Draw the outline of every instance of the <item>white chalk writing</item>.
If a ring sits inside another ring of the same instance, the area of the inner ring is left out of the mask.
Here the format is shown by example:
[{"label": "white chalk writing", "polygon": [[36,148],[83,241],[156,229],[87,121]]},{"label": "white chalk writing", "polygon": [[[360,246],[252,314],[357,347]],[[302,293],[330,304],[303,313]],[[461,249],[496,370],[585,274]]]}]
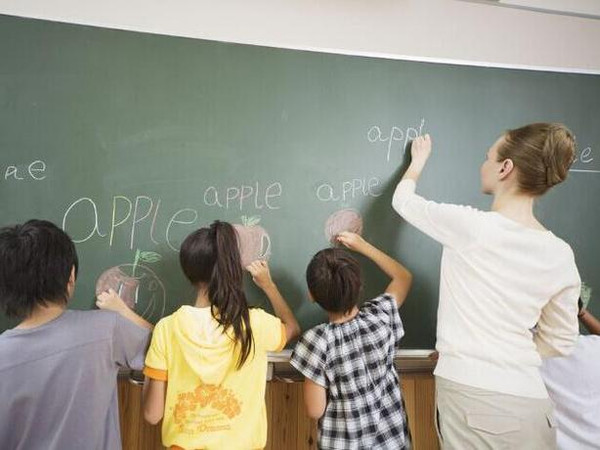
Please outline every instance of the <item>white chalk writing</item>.
[{"label": "white chalk writing", "polygon": [[342,181],[341,183],[335,183],[325,182],[320,184],[316,187],[315,194],[318,200],[323,202],[340,201],[345,202],[360,196],[364,196],[377,197],[381,195],[379,189],[381,185],[381,180],[375,176],[370,178],[356,178],[349,180]]},{"label": "white chalk writing", "polygon": [[600,173],[600,165],[598,162],[600,158],[595,158],[596,154],[590,145],[582,149],[576,156],[574,160],[573,165],[570,170],[571,172],[582,173]]},{"label": "white chalk writing", "polygon": [[[126,244],[130,249],[136,248],[136,242],[143,236],[156,245],[165,244],[174,251],[178,250],[177,239],[197,226],[200,209],[189,207],[180,208],[171,213],[166,210],[161,199],[145,195],[129,196],[117,194],[110,197],[110,207],[102,214],[96,201],[89,197],[82,197],[75,200],[66,208],[62,221],[62,228],[69,231],[75,243],[82,243],[95,238],[107,238],[109,246]],[[281,208],[280,201],[283,194],[283,185],[279,181],[262,186],[258,183],[245,184],[220,188],[210,186],[204,190],[203,206],[238,210],[253,209],[276,210]],[[107,230],[104,234],[100,229]]]},{"label": "white chalk writing", "polygon": [[386,150],[386,161],[390,161],[392,150],[394,148],[394,144],[397,143],[396,148],[402,156],[406,148],[410,141],[421,135],[422,135],[425,124],[425,120],[423,117],[418,128],[414,127],[407,127],[393,126],[388,130],[382,131],[382,127],[377,125],[371,126],[367,132],[367,139],[370,143]]},{"label": "white chalk writing", "polygon": [[215,206],[220,208],[229,209],[235,208],[241,211],[248,208],[254,208],[259,210],[265,208],[272,210],[278,209],[281,207],[275,203],[283,195],[283,188],[282,183],[278,182],[271,183],[264,188],[257,182],[252,185],[246,184],[225,187],[220,189],[215,186],[210,186],[204,190],[203,198],[205,206]]},{"label": "white chalk writing", "polygon": [[41,181],[47,178],[46,172],[47,166],[45,162],[41,160],[36,160],[28,164],[6,165],[3,170],[3,181],[25,181],[30,180],[37,181]]}]

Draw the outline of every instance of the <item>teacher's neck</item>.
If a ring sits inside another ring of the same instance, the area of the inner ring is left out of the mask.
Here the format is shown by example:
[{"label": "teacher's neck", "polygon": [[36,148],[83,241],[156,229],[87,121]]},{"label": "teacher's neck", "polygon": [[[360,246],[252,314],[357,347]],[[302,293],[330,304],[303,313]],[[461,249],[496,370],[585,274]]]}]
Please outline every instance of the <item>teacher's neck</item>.
[{"label": "teacher's neck", "polygon": [[533,209],[535,201],[535,197],[512,191],[502,191],[495,194],[491,210],[499,213],[505,217],[531,228],[540,229],[546,229],[535,217]]}]

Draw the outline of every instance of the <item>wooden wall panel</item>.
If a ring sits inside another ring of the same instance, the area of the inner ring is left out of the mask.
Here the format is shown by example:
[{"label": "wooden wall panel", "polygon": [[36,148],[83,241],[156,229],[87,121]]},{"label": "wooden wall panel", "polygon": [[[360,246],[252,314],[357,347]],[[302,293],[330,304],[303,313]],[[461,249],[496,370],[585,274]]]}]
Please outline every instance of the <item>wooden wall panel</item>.
[{"label": "wooden wall panel", "polygon": [[298,423],[299,395],[298,395],[300,383],[287,383],[274,381],[269,383],[267,387],[271,392],[271,421],[269,424],[269,437],[267,449],[277,450],[280,449],[293,449],[297,447],[298,433]]},{"label": "wooden wall panel", "polygon": [[[267,384],[266,395],[267,414],[269,426],[266,450],[317,450],[317,422],[305,416],[303,398],[302,383],[287,383],[279,381],[272,381]],[[434,426],[434,378],[430,373],[406,373],[402,375],[401,383],[412,437],[414,450],[438,450],[438,444]],[[141,409],[142,387],[131,383],[125,378],[121,378],[118,383],[123,450],[162,450],[160,431],[160,425],[152,426],[144,422]]]},{"label": "wooden wall panel", "polygon": [[415,392],[411,399],[414,403],[411,433],[412,433],[414,442],[419,444],[414,448],[417,450],[437,450],[439,447],[434,421],[435,407],[435,386],[434,377],[430,374],[415,374],[412,378],[414,381]]}]

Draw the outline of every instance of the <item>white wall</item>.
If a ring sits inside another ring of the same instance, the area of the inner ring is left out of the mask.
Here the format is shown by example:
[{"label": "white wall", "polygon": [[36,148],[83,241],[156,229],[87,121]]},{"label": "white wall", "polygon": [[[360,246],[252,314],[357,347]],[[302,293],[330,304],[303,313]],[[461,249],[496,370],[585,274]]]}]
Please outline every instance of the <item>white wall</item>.
[{"label": "white wall", "polygon": [[541,68],[582,72],[600,73],[600,20],[558,15],[451,0],[102,0],[0,0],[0,13],[106,27],[244,43],[413,59],[449,60],[476,64]]}]

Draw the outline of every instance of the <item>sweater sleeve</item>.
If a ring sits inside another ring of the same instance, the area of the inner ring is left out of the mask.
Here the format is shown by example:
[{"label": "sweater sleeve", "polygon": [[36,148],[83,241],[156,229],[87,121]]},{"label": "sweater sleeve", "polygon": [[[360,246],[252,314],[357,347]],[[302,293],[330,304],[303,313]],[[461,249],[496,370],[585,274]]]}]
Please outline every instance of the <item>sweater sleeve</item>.
[{"label": "sweater sleeve", "polygon": [[473,243],[477,240],[482,229],[480,225],[481,217],[481,212],[468,206],[438,203],[427,200],[415,193],[416,183],[412,180],[403,180],[398,185],[393,196],[392,205],[396,212],[408,222],[424,233],[445,246],[456,249],[461,249]]},{"label": "sweater sleeve", "polygon": [[581,284],[579,280],[577,282],[567,287],[554,296],[543,308],[537,326],[537,331],[534,335],[534,341],[540,355],[544,358],[558,356],[565,356],[571,353],[575,346],[579,332],[577,313],[577,302],[580,294]]}]

